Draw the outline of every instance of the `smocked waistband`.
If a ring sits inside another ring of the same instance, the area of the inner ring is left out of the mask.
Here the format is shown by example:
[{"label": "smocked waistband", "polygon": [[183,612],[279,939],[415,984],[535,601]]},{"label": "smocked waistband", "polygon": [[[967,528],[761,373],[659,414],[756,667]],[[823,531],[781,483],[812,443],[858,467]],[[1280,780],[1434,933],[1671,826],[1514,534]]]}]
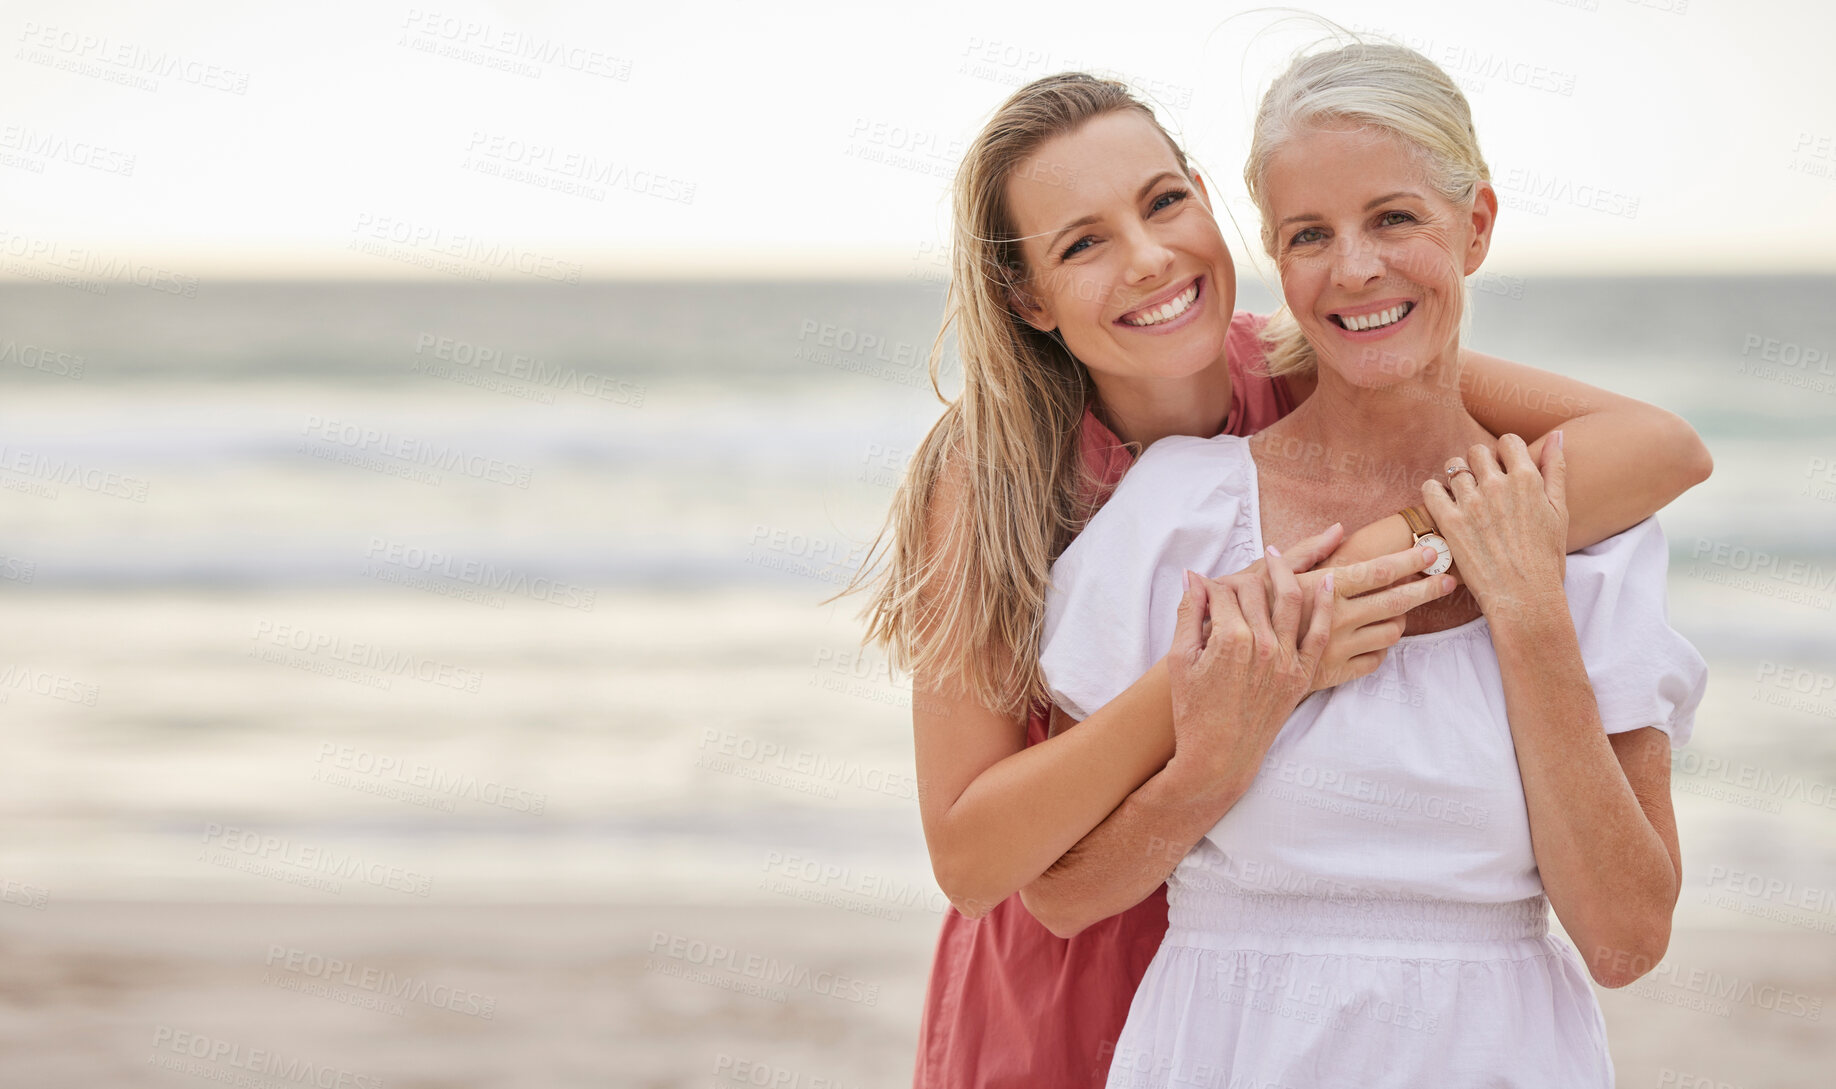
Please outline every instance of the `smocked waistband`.
[{"label": "smocked waistband", "polygon": [[1543,938],[1548,932],[1548,900],[1542,893],[1523,900],[1487,903],[1424,899],[1342,898],[1248,892],[1227,887],[1187,888],[1169,885],[1169,943],[1210,946],[1240,938],[1336,938],[1434,942],[1489,942]]}]

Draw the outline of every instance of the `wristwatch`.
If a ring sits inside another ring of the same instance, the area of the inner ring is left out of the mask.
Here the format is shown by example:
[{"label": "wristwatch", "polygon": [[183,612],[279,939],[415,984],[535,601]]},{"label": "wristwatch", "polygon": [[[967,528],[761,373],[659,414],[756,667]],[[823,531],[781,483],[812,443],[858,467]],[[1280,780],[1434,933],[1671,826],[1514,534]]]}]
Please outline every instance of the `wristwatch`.
[{"label": "wristwatch", "polygon": [[1400,512],[1414,538],[1416,545],[1432,547],[1437,553],[1437,559],[1425,570],[1425,574],[1438,575],[1447,571],[1452,565],[1451,553],[1447,542],[1436,531],[1429,513],[1421,506],[1409,506]]}]

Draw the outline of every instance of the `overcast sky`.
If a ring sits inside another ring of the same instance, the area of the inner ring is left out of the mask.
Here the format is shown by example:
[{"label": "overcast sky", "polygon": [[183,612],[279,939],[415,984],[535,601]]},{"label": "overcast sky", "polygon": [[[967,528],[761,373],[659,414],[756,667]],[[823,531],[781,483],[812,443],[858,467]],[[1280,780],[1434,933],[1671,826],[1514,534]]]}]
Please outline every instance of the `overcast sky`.
[{"label": "overcast sky", "polygon": [[[1297,38],[1224,3],[807,5],[741,3],[141,4],[64,1],[7,4],[0,26],[0,274],[117,258],[194,275],[460,276],[486,253],[514,252],[519,275],[905,275],[929,262],[946,232],[946,184],[962,145],[1014,85],[1071,66],[1123,73],[1153,95],[1241,220],[1240,174],[1250,104]],[[1466,86],[1505,207],[1491,264],[1496,271],[1836,271],[1836,19],[1829,4],[1719,0],[1363,1],[1309,7],[1357,29],[1379,29],[1422,49]]]}]

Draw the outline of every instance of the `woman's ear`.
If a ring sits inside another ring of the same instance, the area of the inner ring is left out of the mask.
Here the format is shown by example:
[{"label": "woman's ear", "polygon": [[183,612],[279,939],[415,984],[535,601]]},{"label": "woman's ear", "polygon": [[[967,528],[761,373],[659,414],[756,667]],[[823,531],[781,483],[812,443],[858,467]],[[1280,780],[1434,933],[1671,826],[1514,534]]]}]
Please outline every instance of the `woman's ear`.
[{"label": "woman's ear", "polygon": [[1476,189],[1471,212],[1472,237],[1469,244],[1465,260],[1465,275],[1469,276],[1478,270],[1489,251],[1490,237],[1496,221],[1498,202],[1495,190],[1489,182],[1481,182]]},{"label": "woman's ear", "polygon": [[1058,324],[1048,311],[1028,288],[1025,270],[1009,265],[1005,270],[1006,291],[1010,309],[1029,325],[1041,332],[1052,332]]},{"label": "woman's ear", "polygon": [[1206,186],[1199,172],[1195,170],[1190,174],[1195,189],[1208,209],[1211,209],[1211,199]]}]

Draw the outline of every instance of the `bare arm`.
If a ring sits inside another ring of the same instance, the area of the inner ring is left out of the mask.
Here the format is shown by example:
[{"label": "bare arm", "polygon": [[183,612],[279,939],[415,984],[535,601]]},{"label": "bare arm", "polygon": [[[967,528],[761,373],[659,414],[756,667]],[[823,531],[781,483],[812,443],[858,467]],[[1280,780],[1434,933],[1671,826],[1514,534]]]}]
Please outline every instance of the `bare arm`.
[{"label": "bare arm", "polygon": [[[1074,728],[1027,747],[1025,721],[985,708],[954,681],[919,671],[913,676],[914,738],[921,817],[935,877],[947,897],[963,914],[977,918],[1042,874],[1175,756],[1171,670],[1163,657],[1127,689]],[[1328,654],[1356,655],[1381,633],[1336,630]],[[1339,543],[1336,533],[1318,535],[1288,554],[1304,567]],[[1390,556],[1388,563],[1372,563],[1359,576],[1379,587],[1414,569]],[[953,494],[946,482],[933,506],[933,522],[953,516]],[[1174,781],[1178,802],[1209,796],[1209,787]],[[1368,618],[1387,603],[1369,601],[1334,611]],[[1347,579],[1345,593],[1357,592],[1357,579]],[[1405,605],[1393,601],[1386,606],[1399,615]]]},{"label": "bare arm", "polygon": [[[1713,464],[1704,445],[1689,424],[1665,410],[1568,378],[1467,350],[1461,373],[1461,394],[1474,418],[1495,435],[1517,434],[1529,442],[1532,459],[1540,457],[1547,432],[1561,427],[1567,464],[1568,551],[1579,550],[1632,527],[1708,476]],[[1235,804],[1235,797],[1188,782],[1170,765],[1127,798],[1094,830],[1022,891],[1028,910],[1064,937],[1140,902],[1162,882],[1179,859]],[[1357,530],[1327,561],[1328,566],[1363,560],[1409,547],[1413,539],[1400,515],[1392,515]],[[1138,721],[1136,727],[1172,737],[1170,701],[1143,705],[1162,718]],[[1311,380],[1289,380],[1301,398],[1312,393]],[[1372,648],[1369,669],[1381,658],[1381,648]]]},{"label": "bare arm", "polygon": [[1468,453],[1473,473],[1457,479],[1451,495],[1438,481],[1424,485],[1424,496],[1437,520],[1468,557],[1468,581],[1487,617],[1499,663],[1509,726],[1521,775],[1537,869],[1551,906],[1603,987],[1623,987],[1654,967],[1667,949],[1682,870],[1669,792],[1668,736],[1656,726],[1607,735],[1582,656],[1563,581],[1562,468],[1559,448],[1532,463],[1520,441],[1500,442],[1501,467],[1483,445]]},{"label": "bare arm", "polygon": [[[1094,923],[1134,906],[1153,892],[1198,840],[1228,812],[1252,783],[1259,768],[1250,768],[1248,776],[1217,775],[1200,759],[1184,759],[1177,743],[1171,761],[1131,794],[1091,832],[1020,891],[1026,908],[1059,937],[1069,937]],[[1315,678],[1315,691],[1372,670],[1402,631],[1401,615],[1441,593],[1426,580],[1391,586],[1396,579],[1419,570],[1430,556],[1409,564],[1394,554],[1335,569],[1339,601],[1335,610],[1333,638],[1341,648],[1334,664],[1339,674]],[[1174,738],[1173,705],[1171,701],[1154,705],[1152,721],[1145,714],[1137,726]],[[1339,552],[1358,555],[1370,547],[1368,527],[1353,534]],[[1164,658],[1160,668],[1171,678]]]}]

